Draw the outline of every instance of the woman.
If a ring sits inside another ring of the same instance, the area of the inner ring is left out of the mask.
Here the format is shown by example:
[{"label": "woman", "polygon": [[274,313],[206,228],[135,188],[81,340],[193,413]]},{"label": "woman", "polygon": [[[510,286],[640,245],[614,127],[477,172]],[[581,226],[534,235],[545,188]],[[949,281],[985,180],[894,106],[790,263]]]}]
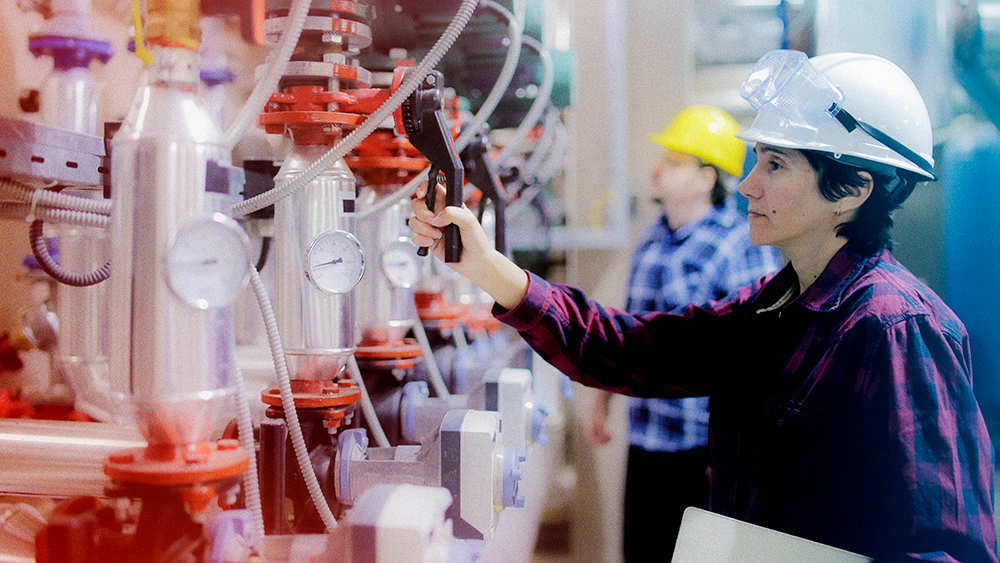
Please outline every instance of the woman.
[{"label": "woman", "polygon": [[[420,202],[414,202],[413,241],[439,252],[442,226],[457,223],[467,246],[461,261],[451,266],[490,293],[497,301],[496,315],[514,328],[548,361],[580,383],[637,396],[674,397],[710,394],[711,511],[884,560],[998,561],[992,503],[992,448],[972,388],[968,335],[962,323],[933,292],[896,261],[890,250],[891,214],[921,180],[934,179],[931,132],[926,108],[911,80],[898,67],[879,57],[844,53],[808,59],[798,52],[776,51],[763,57],[740,90],[759,112],[743,138],[754,143],[759,162],[738,189],[749,199],[750,238],[755,244],[779,246],[790,264],[722,301],[687,308],[680,314],[632,315],[591,302],[577,288],[549,283],[520,269],[489,248],[486,238],[467,210],[451,207],[432,213]],[[718,341],[733,343],[731,354],[711,353]]]}]

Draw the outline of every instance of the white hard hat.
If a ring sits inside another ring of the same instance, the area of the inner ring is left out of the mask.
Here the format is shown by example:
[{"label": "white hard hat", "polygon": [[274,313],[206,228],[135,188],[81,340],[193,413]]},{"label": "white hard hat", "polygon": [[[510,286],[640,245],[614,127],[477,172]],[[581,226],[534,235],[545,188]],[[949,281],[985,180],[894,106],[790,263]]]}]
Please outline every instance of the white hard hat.
[{"label": "white hard hat", "polygon": [[762,58],[741,87],[741,93],[758,111],[752,125],[738,136],[744,140],[789,148],[821,151],[855,166],[862,165],[858,160],[879,163],[909,171],[929,179],[935,179],[932,154],[933,144],[931,124],[925,104],[916,87],[904,71],[890,61],[874,55],[851,53],[836,53],[806,59],[805,55],[796,51],[773,51]]}]

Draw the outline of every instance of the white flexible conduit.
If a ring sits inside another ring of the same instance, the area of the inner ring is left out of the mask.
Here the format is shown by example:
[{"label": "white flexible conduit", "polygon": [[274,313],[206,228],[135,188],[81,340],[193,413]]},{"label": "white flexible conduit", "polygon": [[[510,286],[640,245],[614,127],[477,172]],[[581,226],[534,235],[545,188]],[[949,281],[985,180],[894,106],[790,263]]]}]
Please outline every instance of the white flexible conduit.
[{"label": "white flexible conduit", "polygon": [[254,119],[265,105],[267,100],[276,88],[299,39],[311,4],[311,0],[293,0],[288,16],[288,25],[283,33],[276,50],[271,53],[263,78],[259,80],[233,122],[225,133],[225,140],[226,146],[230,152],[243,135]]},{"label": "white flexible conduit", "polygon": [[521,172],[521,177],[531,176],[538,168],[546,154],[549,154],[552,143],[555,136],[556,123],[559,119],[558,113],[554,108],[546,113],[543,125],[543,134],[539,141],[536,145],[529,159],[525,162],[523,170]]},{"label": "white flexible conduit", "polygon": [[455,342],[457,349],[463,349],[468,348],[468,341],[465,334],[464,330],[461,324],[457,323],[456,322],[456,326],[453,330],[453,339]]},{"label": "white flexible conduit", "polygon": [[352,378],[359,387],[361,392],[361,403],[362,409],[370,430],[376,442],[379,447],[388,447],[391,445],[386,436],[378,418],[355,357],[352,355],[348,361],[348,370]]},{"label": "white flexible conduit", "polygon": [[244,448],[249,452],[249,461],[247,469],[244,474],[244,489],[246,504],[253,514],[258,541],[262,541],[265,534],[256,458],[256,451],[249,403],[247,398],[243,371],[237,368],[236,373],[238,418],[237,419],[240,439]]},{"label": "white flexible conduit", "polygon": [[554,67],[549,52],[534,38],[528,36],[523,38],[523,44],[537,51],[543,65],[544,76],[536,97],[528,112],[516,131],[514,137],[508,145],[504,147],[496,161],[497,166],[502,166],[526,137],[528,133],[539,120],[549,101],[554,82]]},{"label": "white flexible conduit", "polygon": [[437,363],[421,320],[419,316],[415,316],[412,328],[420,346],[426,363],[428,377],[437,397],[449,397],[450,393],[447,388],[439,369]]},{"label": "white flexible conduit", "polygon": [[[524,12],[519,10],[519,18],[513,14],[500,4],[491,0],[483,0],[481,6],[495,12],[507,21],[509,45],[504,62],[495,84],[475,115],[466,126],[464,130],[455,143],[456,150],[460,152],[471,140],[479,130],[481,126],[492,114],[504,95],[515,73],[520,56],[522,41],[522,31],[524,24]],[[520,6],[515,5],[515,11],[527,4],[525,0],[520,0]]]},{"label": "white flexible conduit", "polygon": [[429,52],[410,74],[397,91],[393,94],[357,128],[306,169],[287,182],[257,196],[234,205],[231,212],[235,216],[242,216],[263,208],[293,193],[310,182],[320,173],[342,158],[359,144],[390,116],[417,87],[423,79],[440,61],[470,20],[479,0],[463,0],[455,17]]},{"label": "white flexible conduit", "polygon": [[563,166],[568,143],[569,136],[565,126],[561,121],[557,121],[556,125],[555,138],[552,148],[547,158],[541,165],[536,177],[543,184],[548,182]]},{"label": "white flexible conduit", "polygon": [[294,403],[285,356],[278,331],[276,319],[265,287],[254,265],[250,264],[250,282],[262,314],[265,325],[273,362],[277,377],[286,423],[300,471],[305,481],[311,499],[328,532],[332,533],[338,525],[328,505],[318,482],[306,448]]},{"label": "white flexible conduit", "polygon": [[91,199],[73,196],[30,186],[10,179],[2,178],[0,182],[0,190],[15,200],[26,203],[31,203],[34,199],[37,206],[64,208],[73,211],[79,211],[107,215],[111,214],[112,204],[110,200],[98,199]]},{"label": "white flexible conduit", "polygon": [[562,168],[567,145],[568,135],[562,122],[557,118],[554,123],[554,140],[546,158],[538,167],[536,178],[539,184],[522,192],[521,196],[509,205],[507,211],[509,220],[521,214],[527,209],[534,198],[540,195],[542,190],[537,186],[547,184],[558,170]]},{"label": "white flexible conduit", "polygon": [[[37,206],[34,211],[35,217],[47,223],[54,224],[66,224],[84,227],[107,228],[110,224],[110,218],[106,215],[63,209]],[[7,201],[0,201],[0,218],[15,220],[26,220],[31,212],[31,205],[27,203]]]}]

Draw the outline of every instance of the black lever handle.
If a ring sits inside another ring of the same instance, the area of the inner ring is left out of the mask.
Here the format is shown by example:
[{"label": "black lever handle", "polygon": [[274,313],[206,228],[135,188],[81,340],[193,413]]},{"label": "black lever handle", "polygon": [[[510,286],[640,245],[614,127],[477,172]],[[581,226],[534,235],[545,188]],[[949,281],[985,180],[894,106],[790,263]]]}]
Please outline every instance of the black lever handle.
[{"label": "black lever handle", "polygon": [[[437,170],[444,172],[446,183],[446,206],[461,206],[463,202],[462,189],[464,181],[464,170],[452,140],[450,130],[445,122],[442,106],[444,76],[438,71],[431,71],[420,85],[401,105],[401,119],[406,133],[410,141],[431,163],[426,200],[429,208],[433,211],[437,182]],[[458,226],[451,224],[444,228],[445,248],[445,262],[458,262],[461,258],[462,243]],[[427,253],[427,248],[420,248],[417,253],[424,257]]]},{"label": "black lever handle", "polygon": [[[483,199],[492,201],[494,205],[495,217],[495,249],[506,256],[505,227],[505,211],[507,200],[506,191],[493,162],[490,158],[486,135],[486,125],[477,133],[461,153],[463,164],[466,169],[468,181],[483,192]],[[485,205],[481,202],[479,212],[479,218],[481,223]]]}]

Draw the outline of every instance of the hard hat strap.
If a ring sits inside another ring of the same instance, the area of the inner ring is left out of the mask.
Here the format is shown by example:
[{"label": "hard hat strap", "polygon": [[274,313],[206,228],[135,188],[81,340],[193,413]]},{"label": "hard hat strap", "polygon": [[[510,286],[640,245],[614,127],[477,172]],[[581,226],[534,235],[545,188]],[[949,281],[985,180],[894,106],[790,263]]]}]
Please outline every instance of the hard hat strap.
[{"label": "hard hat strap", "polygon": [[931,180],[937,180],[937,176],[931,164],[921,156],[879,129],[865,122],[856,119],[845,109],[835,102],[826,111],[844,126],[847,131],[851,132],[858,127],[870,136],[895,152],[907,159],[929,175]]}]

